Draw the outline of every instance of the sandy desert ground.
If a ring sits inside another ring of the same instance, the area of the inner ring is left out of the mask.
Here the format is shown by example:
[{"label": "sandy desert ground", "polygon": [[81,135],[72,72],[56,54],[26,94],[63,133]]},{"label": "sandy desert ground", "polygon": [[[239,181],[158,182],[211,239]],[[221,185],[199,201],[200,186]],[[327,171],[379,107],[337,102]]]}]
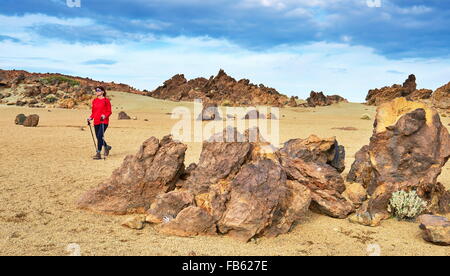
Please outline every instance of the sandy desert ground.
[{"label": "sandy desert ground", "polygon": [[[105,161],[92,161],[93,145],[89,130],[84,121],[90,114],[89,110],[32,109],[0,105],[0,255],[69,255],[68,244],[79,243],[82,255],[334,255],[369,255],[370,244],[379,244],[382,255],[450,255],[450,249],[426,243],[422,238],[417,223],[400,222],[393,219],[386,221],[379,227],[373,228],[352,224],[346,220],[335,219],[312,213],[294,228],[292,232],[274,239],[262,238],[246,244],[224,237],[205,237],[183,238],[160,235],[149,225],[142,231],[130,230],[119,225],[125,218],[93,214],[75,209],[75,203],[81,194],[94,187],[111,175],[112,171],[120,165],[127,154],[135,154],[143,141],[151,136],[160,138],[169,133],[174,123],[169,114],[175,106],[192,106],[192,103],[174,103],[131,94],[112,92],[113,115],[106,139],[113,146],[112,155]],[[336,136],[339,142],[347,148],[346,175],[353,161],[354,153],[369,141],[372,131],[372,121],[359,119],[365,112],[374,117],[375,108],[360,104],[348,103],[330,107],[308,108],[287,108],[281,110],[280,130],[281,142],[294,138],[305,138],[311,134],[325,137]],[[14,118],[19,113],[40,115],[40,125],[36,128],[27,128],[14,125]],[[196,162],[200,155],[201,143],[188,143],[188,150],[185,163]],[[444,168],[439,180],[450,189],[450,162]],[[139,120],[117,121],[117,112],[124,109],[130,116],[137,116]],[[355,132],[335,129],[340,127],[355,127]],[[442,118],[445,125],[449,128],[450,118]]]}]

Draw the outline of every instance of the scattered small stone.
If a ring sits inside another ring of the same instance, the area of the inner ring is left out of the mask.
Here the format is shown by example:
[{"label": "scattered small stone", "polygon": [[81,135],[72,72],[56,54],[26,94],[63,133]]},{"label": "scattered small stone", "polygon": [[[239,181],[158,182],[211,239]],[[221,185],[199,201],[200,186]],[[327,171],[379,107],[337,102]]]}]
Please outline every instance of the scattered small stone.
[{"label": "scattered small stone", "polygon": [[35,114],[31,114],[33,115],[28,116],[25,120],[23,124],[26,127],[37,127],[39,123],[39,116]]},{"label": "scattered small stone", "polygon": [[363,114],[360,119],[365,120],[371,120],[371,119],[370,115],[366,114]]},{"label": "scattered small stone", "polygon": [[145,216],[143,215],[139,215],[141,216],[136,216],[128,218],[124,221],[123,221],[121,225],[128,228],[138,230],[142,230],[145,226]]},{"label": "scattered small stone", "polygon": [[145,122],[146,120],[146,122],[150,120],[146,119],[144,119]]},{"label": "scattered small stone", "polygon": [[15,123],[17,125],[23,125],[27,117],[24,114],[20,114],[16,116]]},{"label": "scattered small stone", "polygon": [[134,120],[136,120],[139,119],[135,116],[131,118]]},{"label": "scattered small stone", "polygon": [[131,117],[127,115],[124,111],[121,111],[118,115],[118,120],[130,120],[131,118]]},{"label": "scattered small stone", "polygon": [[80,130],[83,131],[85,130],[85,127],[80,127]]},{"label": "scattered small stone", "polygon": [[420,223],[420,227],[423,231],[423,238],[427,241],[439,245],[450,245],[450,221],[446,217],[430,215],[423,215],[418,218],[418,222]]}]

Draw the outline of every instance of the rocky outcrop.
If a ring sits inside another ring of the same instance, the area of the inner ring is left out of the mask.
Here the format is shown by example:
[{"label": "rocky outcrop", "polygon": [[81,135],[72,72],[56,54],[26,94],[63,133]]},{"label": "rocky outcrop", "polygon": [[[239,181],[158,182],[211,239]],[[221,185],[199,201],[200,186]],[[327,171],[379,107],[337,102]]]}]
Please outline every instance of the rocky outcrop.
[{"label": "rocky outcrop", "polygon": [[287,96],[281,94],[273,88],[269,88],[261,84],[257,85],[251,84],[248,80],[244,79],[237,81],[233,78],[229,76],[221,69],[216,76],[212,76],[208,79],[204,78],[198,78],[187,81],[183,74],[176,75],[169,80],[165,81],[164,84],[148,94],[150,96],[155,98],[176,101],[192,101],[196,99],[201,99],[205,102],[211,102],[220,105],[225,102],[232,105],[251,106],[255,106],[259,105],[280,107],[286,105],[289,100]]},{"label": "rocky outcrop", "polygon": [[432,97],[432,101],[433,105],[437,108],[450,110],[450,83],[447,84],[439,88],[433,93]]},{"label": "rocky outcrop", "polygon": [[396,84],[390,87],[385,87],[378,89],[369,90],[368,94],[366,98],[366,103],[369,105],[375,105],[377,106],[382,104],[393,100],[400,97],[405,97],[410,100],[416,101],[428,99],[430,98],[433,91],[425,89],[417,90],[416,78],[415,75],[410,75],[406,81],[402,85]]},{"label": "rocky outcrop", "polygon": [[122,167],[116,170],[109,181],[83,196],[78,207],[98,212],[117,214],[135,212],[146,212],[146,222],[157,224],[156,229],[163,234],[183,236],[210,235],[222,234],[244,241],[263,236],[274,237],[288,232],[310,209],[336,217],[343,218],[353,211],[353,204],[340,194],[345,190],[344,181],[335,166],[342,170],[341,162],[332,162],[344,158],[335,156],[343,153],[334,138],[322,140],[316,137],[286,143],[283,149],[278,150],[263,140],[257,129],[252,129],[241,135],[236,129],[228,128],[204,141],[199,163],[190,165],[185,171],[181,161],[186,147],[167,138],[159,144],[156,138],[151,138],[146,142],[138,155],[127,157]]},{"label": "rocky outcrop", "polygon": [[428,211],[434,213],[441,213],[450,212],[450,207],[448,199],[449,194],[437,180],[442,168],[450,157],[450,136],[446,128],[441,122],[437,111],[422,103],[410,101],[404,98],[398,98],[382,105],[378,108],[375,122],[373,135],[368,146],[363,147],[356,155],[356,159],[347,177],[347,181],[361,183],[366,189],[371,198],[364,203],[352,220],[367,225],[378,225],[382,219],[389,217],[387,206],[393,192],[400,190],[416,190],[419,196],[428,202]]},{"label": "rocky outcrop", "polygon": [[0,73],[3,77],[0,87],[8,91],[8,97],[4,97],[3,102],[7,104],[14,104],[19,106],[38,107],[43,108],[47,106],[70,109],[79,108],[88,108],[93,98],[93,89],[97,86],[103,86],[109,91],[120,91],[138,94],[144,94],[144,93],[129,86],[124,84],[119,84],[96,81],[86,78],[75,77],[58,74],[47,74],[31,73],[24,71],[10,70],[12,71],[0,70]]},{"label": "rocky outcrop", "polygon": [[427,215],[423,215],[418,218],[419,224],[420,222],[420,227],[423,231],[423,238],[427,241],[435,244],[450,246],[450,222],[446,217]]},{"label": "rocky outcrop", "polygon": [[327,106],[338,103],[343,102],[348,102],[346,99],[338,95],[326,96],[325,96],[323,92],[317,92],[311,91],[310,96],[307,100],[307,105],[310,107],[323,106]]},{"label": "rocky outcrop", "polygon": [[184,171],[184,162],[185,152],[187,148],[184,144],[173,141],[170,136],[166,136],[160,141],[153,137],[144,142],[139,151],[136,155],[130,155],[126,157],[121,167],[115,170],[110,179],[105,182],[98,187],[84,194],[77,204],[79,208],[93,211],[98,213],[115,214],[145,213],[159,194],[171,191],[175,188],[175,183],[179,176]]},{"label": "rocky outcrop", "polygon": [[2,76],[2,80],[0,80],[0,83],[4,83],[6,87],[11,87],[16,86],[20,84],[32,84],[39,80],[50,80],[49,86],[59,86],[59,84],[64,83],[63,79],[69,79],[74,81],[81,87],[88,87],[93,88],[97,86],[101,86],[105,87],[109,91],[118,91],[136,94],[144,94],[144,92],[125,84],[119,83],[98,81],[87,78],[83,78],[75,76],[71,76],[55,73],[31,73],[26,71],[20,70],[0,70],[0,76]]},{"label": "rocky outcrop", "polygon": [[23,126],[28,127],[37,127],[39,123],[39,116],[35,114],[33,114],[28,116],[27,116],[23,123]]}]

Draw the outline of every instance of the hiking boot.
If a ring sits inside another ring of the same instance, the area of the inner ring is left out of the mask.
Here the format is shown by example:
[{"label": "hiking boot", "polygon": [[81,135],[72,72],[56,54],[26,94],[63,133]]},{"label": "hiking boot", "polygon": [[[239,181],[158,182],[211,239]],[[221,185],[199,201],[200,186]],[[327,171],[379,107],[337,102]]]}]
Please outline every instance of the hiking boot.
[{"label": "hiking boot", "polygon": [[101,156],[100,152],[97,152],[96,155],[93,156],[93,159],[96,160],[101,160],[102,159]]},{"label": "hiking boot", "polygon": [[105,157],[110,155],[109,154],[109,153],[112,148],[112,147],[108,145],[108,146],[105,147],[104,151],[104,155]]}]

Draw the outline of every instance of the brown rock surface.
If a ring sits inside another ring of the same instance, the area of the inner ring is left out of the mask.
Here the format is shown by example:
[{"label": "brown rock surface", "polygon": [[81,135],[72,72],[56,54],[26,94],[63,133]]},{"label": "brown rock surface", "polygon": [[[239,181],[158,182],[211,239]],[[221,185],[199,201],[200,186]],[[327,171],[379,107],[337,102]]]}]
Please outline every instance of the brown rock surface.
[{"label": "brown rock surface", "polygon": [[114,171],[110,179],[105,182],[98,187],[88,192],[79,200],[78,207],[100,213],[113,214],[144,213],[159,194],[171,191],[175,188],[175,183],[184,168],[184,158],[187,147],[183,144],[173,141],[170,136],[166,136],[160,141],[153,137],[144,142],[139,151],[136,155],[130,155],[126,157],[121,167]]},{"label": "brown rock surface", "polygon": [[327,106],[338,103],[343,102],[348,102],[346,99],[338,95],[326,96],[325,96],[323,92],[317,92],[311,91],[310,96],[307,100],[307,103],[309,107],[323,106]]},{"label": "brown rock surface", "polygon": [[393,100],[400,97],[405,97],[408,99],[416,101],[428,99],[431,97],[432,91],[427,89],[423,89],[417,90],[416,78],[415,75],[410,75],[406,81],[402,85],[396,84],[390,87],[385,87],[378,89],[369,90],[368,94],[366,98],[366,103],[369,105],[375,105],[377,106],[382,104]]},{"label": "brown rock surface", "polygon": [[287,143],[285,150],[279,151],[263,140],[257,128],[240,135],[236,129],[228,128],[204,141],[199,163],[190,165],[185,172],[182,158],[187,146],[173,142],[167,137],[160,143],[154,138],[149,139],[137,155],[127,157],[122,167],[115,171],[111,179],[96,189],[87,193],[79,202],[79,207],[99,212],[118,214],[146,211],[146,221],[158,224],[157,230],[166,234],[185,236],[223,234],[245,241],[261,236],[274,237],[288,232],[299,219],[303,218],[308,210],[313,200],[315,209],[332,216],[343,218],[353,211],[353,205],[340,194],[345,190],[344,182],[337,169],[327,164],[329,157],[329,150],[338,143],[333,139],[321,141],[317,138],[309,144],[304,142],[305,152],[309,146],[310,153],[297,156],[293,143]]},{"label": "brown rock surface", "polygon": [[446,217],[427,215],[423,215],[418,218],[419,224],[420,222],[420,227],[423,231],[423,238],[427,241],[440,245],[450,245],[450,222]]},{"label": "brown rock surface", "polygon": [[149,96],[160,99],[164,99],[174,101],[192,101],[196,99],[200,99],[218,104],[225,102],[231,103],[232,105],[255,106],[259,105],[272,106],[284,106],[289,100],[287,96],[281,94],[273,88],[266,87],[262,84],[258,86],[251,83],[245,79],[238,81],[228,75],[221,69],[215,77],[212,76],[209,80],[204,78],[199,78],[187,81],[184,75],[179,74],[164,82],[164,84],[148,94]]},{"label": "brown rock surface", "polygon": [[23,126],[28,127],[37,127],[39,123],[39,116],[35,114],[34,114],[27,116],[24,122],[23,121]]},{"label": "brown rock surface", "polygon": [[118,120],[131,120],[131,117],[129,115],[128,116],[126,112],[122,111],[118,114]]},{"label": "brown rock surface", "polygon": [[292,158],[299,158],[305,161],[310,162],[317,162],[330,165],[341,173],[345,170],[345,148],[339,145],[335,137],[323,139],[316,136],[316,135],[312,135],[306,139],[292,139],[286,142],[280,151],[285,153]]},{"label": "brown rock surface", "polygon": [[23,114],[19,114],[16,116],[15,123],[17,125],[23,125],[27,117]]},{"label": "brown rock surface", "polygon": [[450,83],[447,84],[439,88],[433,93],[432,97],[432,101],[433,105],[437,108],[446,109],[450,110]]},{"label": "brown rock surface", "polygon": [[388,217],[387,206],[392,193],[399,190],[417,190],[418,195],[429,202],[428,210],[434,212],[450,212],[450,206],[446,206],[448,202],[448,194],[437,180],[442,168],[450,156],[450,136],[447,129],[442,125],[438,113],[433,109],[422,103],[409,101],[404,98],[398,98],[390,102],[382,105],[378,108],[377,113],[374,132],[369,145],[362,148],[356,155],[356,159],[347,178],[348,182],[358,182],[364,186],[371,197],[358,211],[353,220],[368,225],[377,225],[383,219]]}]

